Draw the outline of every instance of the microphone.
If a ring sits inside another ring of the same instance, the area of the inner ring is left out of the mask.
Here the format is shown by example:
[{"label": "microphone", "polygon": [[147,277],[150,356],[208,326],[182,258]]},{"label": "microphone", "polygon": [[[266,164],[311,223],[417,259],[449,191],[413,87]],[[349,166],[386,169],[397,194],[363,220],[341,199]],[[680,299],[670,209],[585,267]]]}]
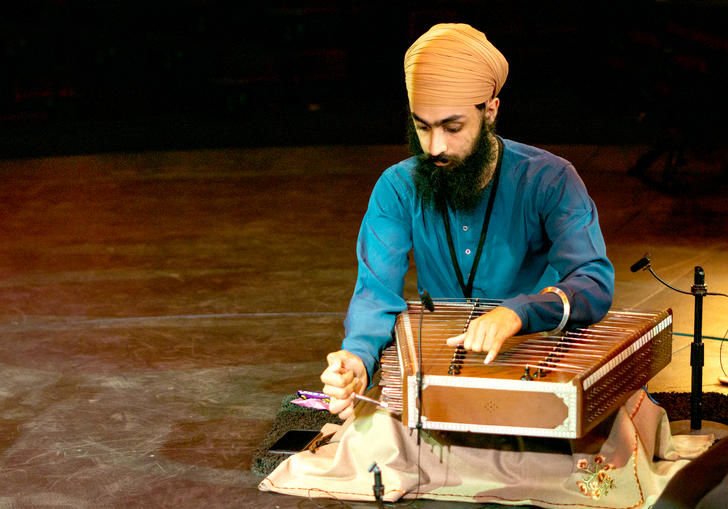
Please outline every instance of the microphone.
[{"label": "microphone", "polygon": [[630,269],[632,272],[636,272],[640,270],[643,270],[650,265],[651,262],[649,256],[651,255],[648,253],[646,253],[643,258],[642,258],[633,264]]},{"label": "microphone", "polygon": [[420,296],[421,301],[423,305],[428,311],[433,312],[435,311],[434,303],[428,292],[426,290],[422,290],[422,292]]}]

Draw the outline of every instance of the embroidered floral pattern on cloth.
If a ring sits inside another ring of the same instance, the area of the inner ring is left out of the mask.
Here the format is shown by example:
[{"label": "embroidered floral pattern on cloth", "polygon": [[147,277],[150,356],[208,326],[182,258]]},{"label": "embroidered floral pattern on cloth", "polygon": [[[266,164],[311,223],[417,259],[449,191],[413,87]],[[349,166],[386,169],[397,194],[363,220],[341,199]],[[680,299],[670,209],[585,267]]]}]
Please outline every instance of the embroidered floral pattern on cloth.
[{"label": "embroidered floral pattern on cloth", "polygon": [[592,465],[585,459],[580,459],[577,463],[577,468],[585,472],[586,476],[583,479],[576,482],[577,486],[583,494],[595,500],[607,495],[610,489],[615,488],[615,483],[608,473],[609,471],[614,469],[614,465],[610,463],[606,463],[604,457],[600,455],[595,455]]}]

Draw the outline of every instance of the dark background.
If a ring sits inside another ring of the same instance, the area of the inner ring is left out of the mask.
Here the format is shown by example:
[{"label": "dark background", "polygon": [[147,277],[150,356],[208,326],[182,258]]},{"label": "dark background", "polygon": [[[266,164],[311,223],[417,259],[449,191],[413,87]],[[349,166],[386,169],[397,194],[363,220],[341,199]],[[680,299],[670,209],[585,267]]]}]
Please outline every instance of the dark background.
[{"label": "dark background", "polygon": [[403,143],[405,94],[401,64],[405,49],[434,22],[467,22],[484,31],[510,62],[510,74],[501,95],[500,132],[507,137],[530,143],[655,143],[666,136],[714,147],[725,135],[728,1],[457,1],[277,1],[250,3],[240,1],[34,0],[4,2],[0,34],[0,158],[76,153],[275,145]]}]

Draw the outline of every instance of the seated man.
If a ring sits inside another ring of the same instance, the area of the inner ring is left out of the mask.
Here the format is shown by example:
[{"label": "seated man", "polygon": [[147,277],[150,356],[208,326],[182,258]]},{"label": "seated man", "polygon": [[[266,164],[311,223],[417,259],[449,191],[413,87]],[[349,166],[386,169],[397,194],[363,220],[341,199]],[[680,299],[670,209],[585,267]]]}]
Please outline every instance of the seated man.
[{"label": "seated man", "polygon": [[413,132],[409,140],[415,155],[387,169],[375,185],[359,234],[357,249],[359,264],[357,282],[345,322],[346,334],[341,350],[328,354],[328,366],[321,376],[325,393],[331,397],[330,411],[345,419],[352,413],[356,393],[363,393],[371,383],[383,349],[393,341],[392,331],[396,315],[407,307],[402,293],[411,249],[413,253],[419,289],[437,298],[474,297],[503,300],[498,307],[471,322],[465,334],[448,339],[448,343],[476,352],[487,352],[485,363],[492,362],[506,339],[519,333],[535,332],[568,326],[585,326],[601,320],[612,304],[615,271],[608,260],[595,206],[571,163],[543,150],[496,136],[495,124],[500,102],[498,95],[508,74],[508,62],[481,32],[466,24],[442,24],[433,26],[408,49],[403,60]]}]

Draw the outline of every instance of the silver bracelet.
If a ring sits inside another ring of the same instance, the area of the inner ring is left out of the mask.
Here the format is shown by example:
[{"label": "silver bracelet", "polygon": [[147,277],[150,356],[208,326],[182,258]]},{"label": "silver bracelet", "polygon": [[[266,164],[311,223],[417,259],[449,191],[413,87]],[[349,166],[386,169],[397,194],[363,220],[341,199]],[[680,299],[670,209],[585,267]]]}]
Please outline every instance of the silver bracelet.
[{"label": "silver bracelet", "polygon": [[548,293],[553,293],[559,296],[562,302],[563,306],[563,315],[561,320],[557,327],[548,333],[556,333],[562,331],[567,323],[570,316],[570,304],[567,296],[564,291],[557,287],[553,286],[549,286],[540,291],[539,294]]}]

